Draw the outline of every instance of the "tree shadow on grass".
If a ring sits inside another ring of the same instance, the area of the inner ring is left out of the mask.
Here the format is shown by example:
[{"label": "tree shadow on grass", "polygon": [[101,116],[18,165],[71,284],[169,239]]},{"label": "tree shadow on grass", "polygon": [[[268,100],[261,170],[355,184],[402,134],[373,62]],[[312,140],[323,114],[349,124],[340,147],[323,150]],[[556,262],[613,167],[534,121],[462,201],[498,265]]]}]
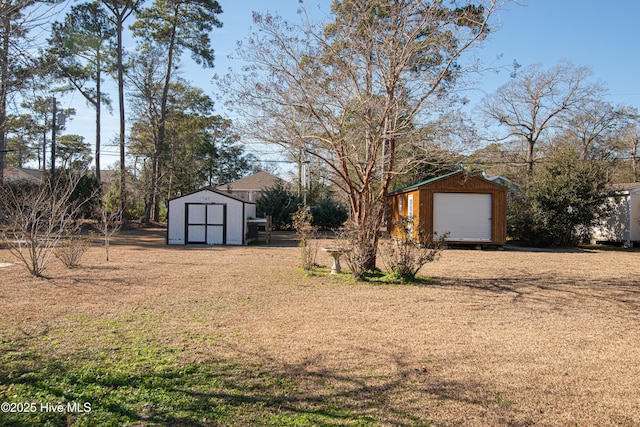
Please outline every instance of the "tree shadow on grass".
[{"label": "tree shadow on grass", "polygon": [[640,310],[640,280],[634,279],[588,280],[572,279],[541,275],[534,277],[509,277],[458,279],[441,278],[436,282],[436,286],[449,287],[463,287],[479,292],[505,296],[512,296],[511,303],[525,303],[530,302],[561,306],[571,302],[581,302],[606,303],[613,304],[623,309],[635,311]]}]

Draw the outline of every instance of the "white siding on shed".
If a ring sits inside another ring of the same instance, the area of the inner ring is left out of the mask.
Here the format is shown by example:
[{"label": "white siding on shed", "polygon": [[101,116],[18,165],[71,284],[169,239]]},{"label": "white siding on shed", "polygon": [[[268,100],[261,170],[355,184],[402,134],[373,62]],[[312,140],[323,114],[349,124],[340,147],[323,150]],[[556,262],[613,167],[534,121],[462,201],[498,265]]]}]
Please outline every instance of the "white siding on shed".
[{"label": "white siding on shed", "polygon": [[221,244],[226,237],[226,245],[241,245],[245,244],[246,222],[248,218],[255,218],[256,212],[256,204],[236,199],[220,192],[204,189],[194,193],[179,197],[169,201],[167,244],[184,244],[188,242],[214,244]]},{"label": "white siding on shed", "polygon": [[457,241],[461,242],[468,241],[476,242],[491,241],[492,235],[492,194],[460,193],[433,193],[433,207],[433,230],[436,235],[449,234],[446,240],[453,242]]},{"label": "white siding on shed", "polygon": [[622,192],[616,197],[609,198],[609,202],[613,208],[609,216],[601,221],[599,225],[593,228],[593,235],[592,240],[610,242],[640,242],[640,189],[627,192]]},{"label": "white siding on shed", "polygon": [[640,242],[640,195],[637,191],[631,195],[631,208],[630,229],[631,241]]}]

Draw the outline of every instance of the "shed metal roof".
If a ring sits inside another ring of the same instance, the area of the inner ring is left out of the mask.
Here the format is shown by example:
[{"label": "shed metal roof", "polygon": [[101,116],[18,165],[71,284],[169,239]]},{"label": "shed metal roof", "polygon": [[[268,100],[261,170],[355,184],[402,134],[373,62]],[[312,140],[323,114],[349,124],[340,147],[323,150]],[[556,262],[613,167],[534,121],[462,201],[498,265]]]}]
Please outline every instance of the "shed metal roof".
[{"label": "shed metal roof", "polygon": [[388,194],[390,195],[407,191],[415,189],[424,185],[432,183],[449,177],[462,172],[463,171],[458,171],[437,177],[432,178],[400,188],[393,191]]},{"label": "shed metal roof", "polygon": [[221,195],[230,199],[238,201],[247,204],[257,204],[254,202],[245,200],[227,192],[223,191],[213,187],[207,186],[195,191],[185,194],[180,195],[170,199],[169,201],[171,201],[185,197],[203,191],[209,191]]},{"label": "shed metal roof", "polygon": [[488,180],[487,179],[465,171],[460,170],[453,172],[447,174],[432,178],[416,183],[401,188],[388,193],[389,196],[416,189],[423,186],[442,180],[449,178],[458,174],[468,173],[470,175],[488,182],[499,187],[507,188],[504,185]]}]

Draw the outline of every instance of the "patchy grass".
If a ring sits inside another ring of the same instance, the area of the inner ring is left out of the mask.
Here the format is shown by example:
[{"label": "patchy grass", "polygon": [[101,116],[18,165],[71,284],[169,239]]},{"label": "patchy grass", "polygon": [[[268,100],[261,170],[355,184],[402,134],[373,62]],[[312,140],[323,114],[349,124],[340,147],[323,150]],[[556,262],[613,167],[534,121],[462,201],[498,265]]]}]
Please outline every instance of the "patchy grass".
[{"label": "patchy grass", "polygon": [[196,362],[180,360],[181,349],[162,345],[153,331],[163,326],[145,316],[134,316],[118,321],[105,321],[81,316],[67,320],[65,329],[51,331],[31,339],[3,341],[1,354],[0,399],[8,408],[0,419],[1,426],[40,425],[62,426],[149,425],[267,425],[279,426],[356,425],[360,426],[371,425],[374,418],[343,408],[333,398],[307,399],[295,380],[266,368],[258,363],[239,363],[213,358]]},{"label": "patchy grass", "polygon": [[366,273],[364,277],[364,281],[374,284],[403,285],[432,285],[440,283],[436,278],[417,276],[411,279],[409,278],[404,278],[398,275],[381,271],[378,271]]},{"label": "patchy grass", "polygon": [[[51,265],[48,280],[32,278],[17,265],[3,267],[0,291],[0,402],[24,411],[0,413],[0,426],[50,425],[217,426],[269,425],[280,426],[464,426],[587,425],[635,426],[640,424],[640,270],[636,252],[588,250],[560,251],[490,251],[450,250],[421,272],[428,286],[398,286],[380,273],[361,283],[352,282],[349,274],[329,275],[326,267],[309,274],[299,269],[299,248],[290,243],[245,247],[166,247],[162,231],[147,230],[121,234],[113,243],[110,262],[105,262],[102,247],[93,247],[83,256],[80,268],[69,270],[58,264]],[[0,264],[13,262],[6,250],[0,249]],[[330,266],[330,257],[321,252],[319,262]],[[45,409],[62,404],[67,413]]]},{"label": "patchy grass", "polygon": [[[440,283],[438,279],[430,277],[425,277],[417,276],[412,279],[408,279],[379,270],[366,272],[362,279],[363,283],[386,285],[434,285]],[[346,282],[352,284],[356,284],[357,282],[348,270],[343,269],[341,273],[331,274],[331,268],[318,267],[312,270],[307,270],[299,269],[303,272],[303,276],[308,278],[312,277],[325,278],[329,278]]]}]

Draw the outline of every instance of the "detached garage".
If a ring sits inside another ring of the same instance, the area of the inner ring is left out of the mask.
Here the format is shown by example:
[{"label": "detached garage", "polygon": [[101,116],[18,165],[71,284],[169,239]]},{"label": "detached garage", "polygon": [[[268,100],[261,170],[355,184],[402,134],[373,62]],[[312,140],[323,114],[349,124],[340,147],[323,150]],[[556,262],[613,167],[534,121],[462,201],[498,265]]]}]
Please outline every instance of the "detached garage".
[{"label": "detached garage", "polygon": [[396,225],[401,217],[412,219],[409,227],[413,230],[422,229],[421,240],[427,240],[431,234],[440,235],[448,233],[447,241],[453,243],[481,245],[504,245],[506,241],[506,210],[507,188],[483,178],[461,171],[417,183],[397,190],[388,195],[388,230],[391,235],[398,235],[398,230]]},{"label": "detached garage", "polygon": [[247,226],[247,220],[256,216],[256,207],[255,203],[242,200],[216,189],[208,187],[199,191],[169,200],[168,211],[167,244],[175,244],[242,245],[246,244]]}]

